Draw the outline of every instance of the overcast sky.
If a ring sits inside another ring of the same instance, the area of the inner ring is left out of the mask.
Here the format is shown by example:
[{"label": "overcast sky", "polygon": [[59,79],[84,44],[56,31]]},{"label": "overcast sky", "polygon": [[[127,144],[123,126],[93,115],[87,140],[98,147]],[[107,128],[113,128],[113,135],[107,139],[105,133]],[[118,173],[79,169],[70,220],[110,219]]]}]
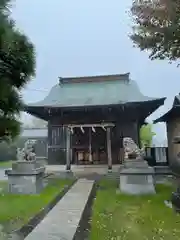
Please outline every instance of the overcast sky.
[{"label": "overcast sky", "polygon": [[[162,107],[150,117],[151,120],[166,112],[171,106],[174,96],[180,92],[180,81],[179,77],[180,69],[174,64],[169,64],[165,61],[150,61],[148,58],[148,53],[144,53],[134,47],[128,36],[131,31],[131,20],[127,12],[131,6],[132,0],[121,1],[119,0],[90,0],[92,1],[76,0],[16,0],[13,5],[14,5],[12,13],[18,27],[28,35],[36,47],[37,57],[37,72],[36,76],[27,87],[28,89],[23,92],[23,97],[26,102],[32,102],[40,100],[45,97],[52,86],[58,82],[58,76],[74,76],[107,74],[131,72],[131,78],[137,82],[143,94],[152,97],[168,97],[164,107]],[[157,126],[155,128],[160,136],[164,136],[164,128]]]}]

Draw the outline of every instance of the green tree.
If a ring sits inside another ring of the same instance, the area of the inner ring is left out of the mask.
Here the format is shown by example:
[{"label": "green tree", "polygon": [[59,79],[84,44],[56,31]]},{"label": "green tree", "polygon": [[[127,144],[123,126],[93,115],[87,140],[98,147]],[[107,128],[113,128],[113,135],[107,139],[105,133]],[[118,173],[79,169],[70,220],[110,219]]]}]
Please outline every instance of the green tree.
[{"label": "green tree", "polygon": [[15,23],[11,18],[10,13],[11,5],[10,7],[11,0],[0,0],[0,65],[0,140],[12,139],[17,136],[20,130],[20,122],[18,119],[19,114],[22,109],[22,101],[21,97],[20,92],[25,85],[35,73],[35,54],[33,45],[26,36],[22,33],[16,28]]},{"label": "green tree", "polygon": [[153,136],[157,135],[152,131],[152,124],[146,124],[148,125],[143,125],[140,130],[140,135],[141,145],[144,146],[151,146],[153,138]]},{"label": "green tree", "polygon": [[167,59],[171,61],[180,59],[180,0],[134,0],[130,12],[134,23],[133,26],[133,34],[130,36],[134,44],[142,50],[147,50],[151,53],[149,56],[151,60],[156,59]]}]

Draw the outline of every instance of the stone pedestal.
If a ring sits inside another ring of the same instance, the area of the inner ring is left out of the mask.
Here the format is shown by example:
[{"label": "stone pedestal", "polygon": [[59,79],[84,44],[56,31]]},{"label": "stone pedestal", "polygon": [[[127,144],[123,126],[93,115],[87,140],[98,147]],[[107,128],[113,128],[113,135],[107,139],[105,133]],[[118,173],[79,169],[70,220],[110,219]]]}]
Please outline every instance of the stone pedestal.
[{"label": "stone pedestal", "polygon": [[155,194],[155,190],[153,177],[154,173],[154,169],[148,166],[148,165],[145,161],[141,160],[137,160],[133,161],[134,160],[129,160],[124,164],[125,166],[120,171],[120,191],[124,193],[131,194]]},{"label": "stone pedestal", "polygon": [[129,159],[124,162],[124,167],[127,168],[147,168],[149,167],[147,162],[141,159]]},{"label": "stone pedestal", "polygon": [[12,164],[12,170],[6,170],[5,173],[8,177],[8,189],[10,193],[17,194],[37,194],[41,192],[44,187],[43,176],[44,178],[45,172],[45,167],[40,165],[40,164],[35,161],[16,161],[18,162]]}]

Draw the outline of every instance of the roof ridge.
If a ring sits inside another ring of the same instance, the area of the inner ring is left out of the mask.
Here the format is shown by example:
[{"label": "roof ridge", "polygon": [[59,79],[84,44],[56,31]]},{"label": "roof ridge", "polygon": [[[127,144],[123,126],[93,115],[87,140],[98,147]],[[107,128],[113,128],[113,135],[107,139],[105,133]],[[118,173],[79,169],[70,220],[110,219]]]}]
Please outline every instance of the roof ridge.
[{"label": "roof ridge", "polygon": [[70,83],[78,83],[95,82],[99,82],[119,80],[124,80],[128,81],[130,80],[129,77],[130,73],[129,72],[127,73],[121,74],[117,74],[101,75],[88,76],[72,77],[59,77],[59,84]]}]

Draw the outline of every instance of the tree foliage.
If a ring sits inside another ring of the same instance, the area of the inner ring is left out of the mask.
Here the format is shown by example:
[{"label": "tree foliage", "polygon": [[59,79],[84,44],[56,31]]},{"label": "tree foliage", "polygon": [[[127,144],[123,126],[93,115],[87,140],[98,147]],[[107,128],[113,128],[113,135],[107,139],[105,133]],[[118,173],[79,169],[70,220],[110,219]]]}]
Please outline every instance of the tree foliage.
[{"label": "tree foliage", "polygon": [[171,61],[180,59],[180,0],[134,0],[130,12],[134,22],[133,29],[133,34],[130,36],[134,44],[142,50],[150,50],[150,59],[167,59]]},{"label": "tree foliage", "polygon": [[35,56],[33,44],[29,40],[26,35],[25,35],[16,28],[15,22],[11,18],[10,13],[11,5],[10,7],[11,0],[0,0],[0,65],[0,140],[8,139],[12,139],[19,133],[20,127],[20,123],[17,118],[22,108],[22,101],[20,91],[35,73]]},{"label": "tree foliage", "polygon": [[140,130],[140,135],[141,145],[144,146],[151,146],[152,144],[153,136],[154,136],[157,134],[153,132],[152,129],[152,124],[146,124],[148,125],[143,125]]}]

